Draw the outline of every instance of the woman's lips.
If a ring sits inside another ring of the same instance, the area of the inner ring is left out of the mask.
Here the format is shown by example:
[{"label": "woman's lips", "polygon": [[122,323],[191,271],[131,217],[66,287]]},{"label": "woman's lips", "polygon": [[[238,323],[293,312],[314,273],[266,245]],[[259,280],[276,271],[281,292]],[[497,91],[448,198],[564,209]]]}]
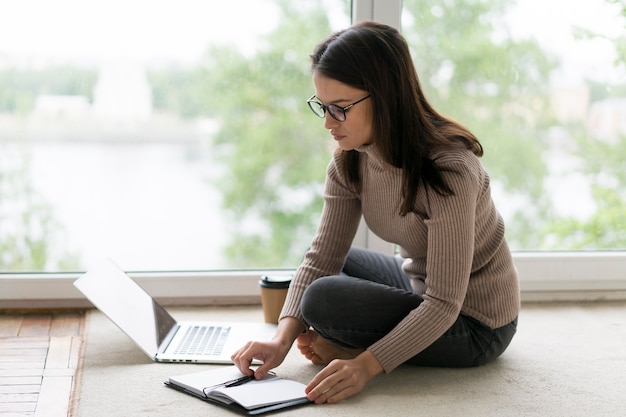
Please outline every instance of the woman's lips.
[{"label": "woman's lips", "polygon": [[346,136],[342,135],[336,134],[332,133],[333,139],[337,141],[340,141]]}]

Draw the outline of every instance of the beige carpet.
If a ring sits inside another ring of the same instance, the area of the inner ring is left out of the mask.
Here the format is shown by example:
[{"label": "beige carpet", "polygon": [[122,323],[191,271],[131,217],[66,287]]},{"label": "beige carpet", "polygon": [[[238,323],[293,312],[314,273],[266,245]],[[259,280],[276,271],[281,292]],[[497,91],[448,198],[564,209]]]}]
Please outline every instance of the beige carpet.
[{"label": "beige carpet", "polygon": [[[443,369],[402,367],[390,374],[377,377],[357,396],[336,405],[308,406],[276,414],[288,416],[489,416],[626,416],[626,303],[555,305],[526,305],[521,312],[518,332],[507,352],[496,362],[481,368],[467,369]],[[236,414],[165,387],[162,383],[168,376],[201,370],[208,365],[164,364],[153,363],[120,331],[97,311],[89,316],[81,385],[77,389],[74,416],[86,417],[129,416],[231,416]],[[212,308],[170,308],[170,312],[178,319],[223,319],[247,321],[262,321],[261,308],[216,307]],[[309,364],[293,348],[285,363],[276,370],[279,375],[306,383],[320,368]]]}]

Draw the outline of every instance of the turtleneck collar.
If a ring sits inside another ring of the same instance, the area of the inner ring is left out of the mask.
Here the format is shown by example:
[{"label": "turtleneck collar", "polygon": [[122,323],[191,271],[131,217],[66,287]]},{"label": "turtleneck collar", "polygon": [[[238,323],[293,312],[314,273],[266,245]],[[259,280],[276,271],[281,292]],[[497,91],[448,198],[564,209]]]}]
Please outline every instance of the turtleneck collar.
[{"label": "turtleneck collar", "polygon": [[367,155],[370,162],[383,168],[385,167],[397,169],[388,163],[382,156],[379,149],[374,142],[373,144],[368,144],[362,145],[353,149],[356,151],[363,154]]}]

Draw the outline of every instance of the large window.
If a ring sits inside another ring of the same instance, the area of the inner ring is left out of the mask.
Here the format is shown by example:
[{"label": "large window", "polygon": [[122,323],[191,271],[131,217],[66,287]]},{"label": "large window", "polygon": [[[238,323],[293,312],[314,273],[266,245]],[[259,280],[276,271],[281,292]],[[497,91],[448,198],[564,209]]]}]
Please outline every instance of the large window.
[{"label": "large window", "polygon": [[78,271],[107,256],[129,269],[176,270],[294,266],[311,238],[321,206],[319,195],[331,142],[304,102],[312,93],[308,56],[316,42],[333,30],[349,25],[349,1],[319,1],[237,0],[218,3],[192,0],[160,1],[132,1],[24,0],[5,5],[0,16],[0,254],[0,271]]},{"label": "large window", "polygon": [[132,1],[24,0],[5,5],[0,22],[0,272],[81,270],[103,257],[111,257],[128,270],[198,270],[295,267],[314,232],[322,204],[320,196],[331,144],[320,120],[312,116],[304,101],[313,93],[307,53],[330,31],[348,26],[352,18],[372,18],[401,26],[411,45],[424,88],[436,108],[463,123],[479,136],[486,150],[484,161],[493,179],[494,197],[506,220],[508,238],[515,251],[626,249],[626,139],[625,4],[623,0],[548,1],[530,0],[370,0],[336,1],[234,0],[217,4],[205,1]]}]

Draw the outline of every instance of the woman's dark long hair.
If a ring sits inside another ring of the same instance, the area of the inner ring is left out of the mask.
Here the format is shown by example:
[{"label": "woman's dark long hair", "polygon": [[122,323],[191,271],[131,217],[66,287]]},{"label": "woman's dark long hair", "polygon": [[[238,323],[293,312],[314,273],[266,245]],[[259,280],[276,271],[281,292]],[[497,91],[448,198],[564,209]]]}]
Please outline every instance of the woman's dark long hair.
[{"label": "woman's dark long hair", "polygon": [[[481,157],[484,151],[478,140],[469,130],[434,110],[425,97],[405,39],[395,28],[375,22],[362,22],[334,34],[317,46],[311,55],[312,71],[356,88],[369,92],[373,105],[373,134],[375,143],[385,161],[403,171],[403,203],[401,209],[402,216],[414,211],[415,201],[420,183],[442,195],[451,195],[452,191],[443,179],[442,170],[431,157],[434,150],[458,146],[464,147]],[[358,151],[341,151],[347,177],[356,187],[360,189],[359,156]]]}]

